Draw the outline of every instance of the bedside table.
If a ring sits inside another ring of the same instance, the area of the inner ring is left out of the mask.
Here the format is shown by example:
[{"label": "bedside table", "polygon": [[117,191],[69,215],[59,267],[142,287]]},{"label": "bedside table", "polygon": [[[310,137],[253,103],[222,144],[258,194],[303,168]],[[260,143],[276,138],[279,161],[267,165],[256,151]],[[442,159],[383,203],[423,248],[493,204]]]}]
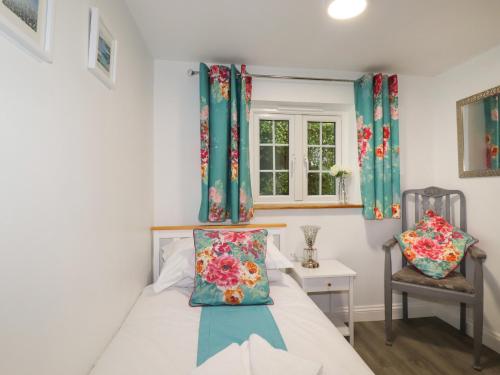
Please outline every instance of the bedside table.
[{"label": "bedside table", "polygon": [[306,293],[323,292],[347,292],[349,295],[349,312],[348,327],[339,319],[332,319],[335,325],[344,336],[349,336],[350,345],[354,345],[354,330],[353,307],[354,279],[357,273],[337,260],[331,259],[329,260],[319,260],[320,267],[315,269],[303,268],[300,262],[294,262],[294,269],[290,269],[290,274],[299,284]]}]

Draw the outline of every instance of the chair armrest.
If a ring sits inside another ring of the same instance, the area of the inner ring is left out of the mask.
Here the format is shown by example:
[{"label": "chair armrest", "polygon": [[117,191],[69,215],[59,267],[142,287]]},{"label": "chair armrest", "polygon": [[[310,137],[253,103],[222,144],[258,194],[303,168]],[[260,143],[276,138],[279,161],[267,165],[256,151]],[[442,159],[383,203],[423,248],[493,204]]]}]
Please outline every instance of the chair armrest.
[{"label": "chair armrest", "polygon": [[398,243],[396,239],[395,238],[391,238],[384,243],[382,247],[384,251],[389,251]]},{"label": "chair armrest", "polygon": [[483,261],[487,258],[487,256],[485,252],[479,248],[475,246],[471,246],[468,251],[470,255],[474,260],[478,260]]},{"label": "chair armrest", "polygon": [[474,284],[475,293],[482,304],[483,302],[484,279],[483,274],[483,263],[486,258],[486,253],[482,250],[475,246],[471,246],[468,251],[470,255],[474,262],[474,279],[473,286]]}]

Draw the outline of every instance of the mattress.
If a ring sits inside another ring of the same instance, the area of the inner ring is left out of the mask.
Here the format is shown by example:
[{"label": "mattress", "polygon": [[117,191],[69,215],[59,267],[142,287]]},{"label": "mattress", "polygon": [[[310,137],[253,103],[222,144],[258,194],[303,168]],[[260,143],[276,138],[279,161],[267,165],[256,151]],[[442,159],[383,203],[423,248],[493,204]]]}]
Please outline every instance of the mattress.
[{"label": "mattress", "polygon": [[[199,321],[201,308],[189,307],[188,302],[190,294],[189,289],[172,288],[157,294],[153,293],[152,286],[148,286],[144,290],[120,329],[92,370],[91,375],[146,375],[189,374],[196,366]],[[284,275],[283,281],[271,284],[271,296],[275,302],[270,309],[283,337],[289,352],[301,357],[322,363],[323,367],[322,374],[327,375],[353,374],[354,375],[374,374],[335,327],[289,275]]]}]

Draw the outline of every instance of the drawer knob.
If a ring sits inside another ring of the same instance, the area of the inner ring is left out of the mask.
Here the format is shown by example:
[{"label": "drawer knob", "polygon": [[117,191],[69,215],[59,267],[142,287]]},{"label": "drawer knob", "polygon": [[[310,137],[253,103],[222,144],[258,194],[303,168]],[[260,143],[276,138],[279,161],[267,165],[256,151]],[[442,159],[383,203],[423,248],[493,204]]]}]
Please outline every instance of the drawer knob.
[{"label": "drawer knob", "polygon": [[330,287],[333,285],[330,283],[328,283],[327,286]]}]

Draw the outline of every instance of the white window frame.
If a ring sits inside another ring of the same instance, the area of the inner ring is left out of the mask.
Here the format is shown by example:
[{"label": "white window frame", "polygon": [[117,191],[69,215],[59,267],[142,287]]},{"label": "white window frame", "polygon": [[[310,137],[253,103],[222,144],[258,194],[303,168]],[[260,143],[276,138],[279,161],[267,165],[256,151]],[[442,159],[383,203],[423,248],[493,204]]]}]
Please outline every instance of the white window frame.
[{"label": "white window frame", "polygon": [[[343,127],[344,113],[334,111],[321,113],[321,115],[309,113],[301,108],[300,112],[296,111],[278,111],[274,109],[256,109],[251,110],[251,120],[250,155],[253,195],[255,203],[298,203],[302,202],[313,203],[322,203],[339,201],[337,195],[307,196],[307,176],[308,170],[307,147],[307,121],[328,122],[335,122],[335,158],[336,164],[342,164],[344,149]],[[289,196],[276,196],[260,195],[260,142],[259,125],[261,119],[272,120],[289,120]]]}]

